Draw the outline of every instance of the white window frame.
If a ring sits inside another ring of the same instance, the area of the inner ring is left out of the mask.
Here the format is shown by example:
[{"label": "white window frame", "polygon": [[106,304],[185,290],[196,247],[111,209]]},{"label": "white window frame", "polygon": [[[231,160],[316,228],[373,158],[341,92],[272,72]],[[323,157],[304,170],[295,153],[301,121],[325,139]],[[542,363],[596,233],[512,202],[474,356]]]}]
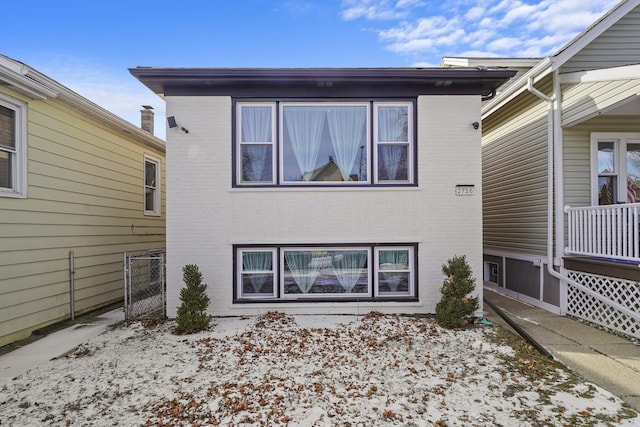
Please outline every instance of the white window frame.
[{"label": "white window frame", "polygon": [[[148,154],[144,154],[143,171],[143,200],[144,214],[150,216],[161,216],[161,160]],[[154,187],[154,207],[152,210],[148,210],[146,204],[146,191],[148,186],[146,184],[146,169],[147,163],[151,163],[155,165],[156,175],[156,186]]]},{"label": "white window frame", "polygon": [[301,299],[320,299],[324,297],[335,298],[360,298],[364,297],[369,298],[371,295],[372,280],[371,275],[371,248],[366,246],[349,246],[327,247],[285,247],[281,247],[280,254],[279,271],[284,272],[285,254],[286,251],[342,251],[361,250],[367,252],[367,265],[369,266],[367,270],[367,279],[368,281],[366,293],[357,293],[353,292],[347,293],[331,293],[285,294],[284,284],[285,280],[284,273],[280,275],[280,295],[282,300]]},{"label": "white window frame", "polygon": [[[318,102],[279,102],[279,117],[278,122],[279,136],[278,144],[279,150],[279,179],[281,184],[299,186],[324,186],[329,185],[333,186],[348,185],[369,185],[371,182],[370,157],[370,141],[371,115],[369,102],[345,101],[320,101]],[[367,180],[363,181],[288,181],[285,179],[284,162],[284,108],[288,106],[323,106],[329,108],[332,106],[362,106],[366,107],[365,137],[366,163],[365,168],[367,172]]]},{"label": "white window frame", "polygon": [[591,133],[590,137],[591,147],[591,202],[592,206],[598,206],[599,202],[598,193],[598,177],[603,175],[599,175],[598,166],[598,144],[601,142],[613,142],[614,146],[614,156],[615,168],[614,172],[610,174],[605,174],[608,176],[615,176],[617,183],[617,201],[627,203],[627,161],[626,157],[627,149],[627,145],[632,143],[636,144],[640,143],[640,133],[615,132],[617,133]]},{"label": "white window frame", "polygon": [[[414,297],[416,288],[415,279],[415,258],[414,247],[410,246],[402,246],[378,246],[374,248],[374,260],[373,264],[374,284],[374,296],[387,297],[399,296],[404,297]],[[407,291],[397,292],[381,292],[379,288],[379,272],[409,272],[409,282]],[[408,250],[408,270],[379,270],[379,255],[380,251],[392,251],[395,250]]]},{"label": "white window frame", "polygon": [[[236,182],[240,185],[274,185],[277,176],[277,172],[276,137],[276,106],[275,102],[238,102],[236,105],[236,150]],[[270,145],[272,150],[272,181],[243,181],[242,176],[242,145]],[[255,142],[242,142],[242,107],[252,107],[271,107],[271,141]]]},{"label": "white window frame", "polygon": [[[277,267],[277,248],[241,248],[237,250],[237,264],[236,273],[237,275],[236,284],[237,299],[275,299],[278,288],[278,284],[276,275]],[[246,252],[260,252],[271,253],[272,257],[272,269],[263,271],[253,271],[250,273],[271,273],[272,277],[273,289],[271,293],[249,293],[245,294],[243,291],[243,284],[242,277],[244,273],[248,273],[243,270],[243,254]]]},{"label": "white window frame", "polygon": [[[409,102],[374,102],[373,133],[374,144],[373,153],[374,156],[373,161],[374,168],[373,173],[373,182],[377,184],[413,184],[414,151],[416,150],[416,144],[414,140],[413,103]],[[378,116],[379,107],[408,107],[408,117],[407,142],[399,142],[379,141],[379,135]],[[378,180],[378,149],[379,145],[392,145],[407,146],[407,180]]]},{"label": "white window frame", "polygon": [[10,152],[12,160],[11,163],[12,174],[11,179],[13,184],[12,188],[0,188],[0,197],[27,198],[27,103],[23,102],[0,93],[0,105],[15,112],[15,149],[10,149],[7,147],[0,148],[1,151]]}]

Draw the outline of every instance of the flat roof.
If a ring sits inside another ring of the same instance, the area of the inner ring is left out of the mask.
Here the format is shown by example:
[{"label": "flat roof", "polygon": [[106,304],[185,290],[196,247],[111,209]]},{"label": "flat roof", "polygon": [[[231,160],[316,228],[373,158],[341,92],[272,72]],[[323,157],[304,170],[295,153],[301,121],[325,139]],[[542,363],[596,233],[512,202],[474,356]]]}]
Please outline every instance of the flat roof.
[{"label": "flat roof", "polygon": [[235,95],[276,96],[284,91],[290,95],[307,96],[326,94],[332,96],[343,94],[353,96],[366,91],[386,95],[447,93],[488,95],[516,73],[503,68],[470,67],[466,68],[257,68],[171,68],[137,67],[129,69],[130,73],[155,93],[162,96],[189,95]]}]

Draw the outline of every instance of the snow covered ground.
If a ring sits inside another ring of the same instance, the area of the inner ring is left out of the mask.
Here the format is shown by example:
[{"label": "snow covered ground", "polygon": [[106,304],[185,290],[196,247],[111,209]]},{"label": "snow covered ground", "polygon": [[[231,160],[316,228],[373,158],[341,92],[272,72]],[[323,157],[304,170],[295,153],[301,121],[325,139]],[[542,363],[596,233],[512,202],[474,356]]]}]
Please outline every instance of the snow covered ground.
[{"label": "snow covered ground", "polygon": [[510,334],[495,326],[477,326],[461,331],[442,330],[432,319],[371,314],[364,316],[288,316],[278,312],[244,318],[215,318],[209,330],[195,335],[173,335],[174,322],[134,322],[120,325],[87,342],[66,357],[47,362],[8,382],[0,390],[0,426],[67,425],[124,426],[225,425],[356,426],[399,425],[405,426],[640,425],[638,415],[623,406],[621,400],[593,384],[586,383],[517,340],[503,338]]}]

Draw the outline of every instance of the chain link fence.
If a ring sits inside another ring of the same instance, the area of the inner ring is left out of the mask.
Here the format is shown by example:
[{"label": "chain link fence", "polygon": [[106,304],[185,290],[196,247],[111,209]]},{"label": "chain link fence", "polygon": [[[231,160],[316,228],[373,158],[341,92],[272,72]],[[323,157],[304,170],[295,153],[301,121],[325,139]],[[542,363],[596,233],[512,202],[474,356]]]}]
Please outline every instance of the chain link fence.
[{"label": "chain link fence", "polygon": [[124,306],[125,320],[159,316],[165,317],[165,254],[163,250],[150,250],[150,251],[130,253],[132,252],[124,252]]}]

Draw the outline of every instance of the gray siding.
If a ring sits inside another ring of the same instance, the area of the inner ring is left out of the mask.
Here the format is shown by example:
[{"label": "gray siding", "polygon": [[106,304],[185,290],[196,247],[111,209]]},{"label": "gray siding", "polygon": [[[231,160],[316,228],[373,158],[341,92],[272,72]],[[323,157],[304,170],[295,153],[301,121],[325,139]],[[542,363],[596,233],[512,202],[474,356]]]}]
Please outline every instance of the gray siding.
[{"label": "gray siding", "polygon": [[547,105],[536,97],[528,93],[524,93],[516,99],[507,107],[483,122],[483,219],[484,247],[506,251],[542,255],[546,253],[547,195],[546,189],[547,175]]},{"label": "gray siding", "polygon": [[637,7],[621,19],[573,57],[573,58],[561,67],[561,72],[568,72],[588,70],[638,63],[638,58],[640,58],[640,7]]},{"label": "gray siding", "polygon": [[630,80],[620,80],[575,84],[563,86],[562,117],[562,125],[566,126],[583,121],[588,118],[598,115],[602,111],[623,101],[636,96],[640,91],[640,79],[632,79]]},{"label": "gray siding", "polygon": [[590,194],[590,133],[595,132],[640,132],[640,122],[636,116],[599,116],[578,125],[563,130],[564,180],[564,204],[572,206],[587,206],[591,205]]}]

